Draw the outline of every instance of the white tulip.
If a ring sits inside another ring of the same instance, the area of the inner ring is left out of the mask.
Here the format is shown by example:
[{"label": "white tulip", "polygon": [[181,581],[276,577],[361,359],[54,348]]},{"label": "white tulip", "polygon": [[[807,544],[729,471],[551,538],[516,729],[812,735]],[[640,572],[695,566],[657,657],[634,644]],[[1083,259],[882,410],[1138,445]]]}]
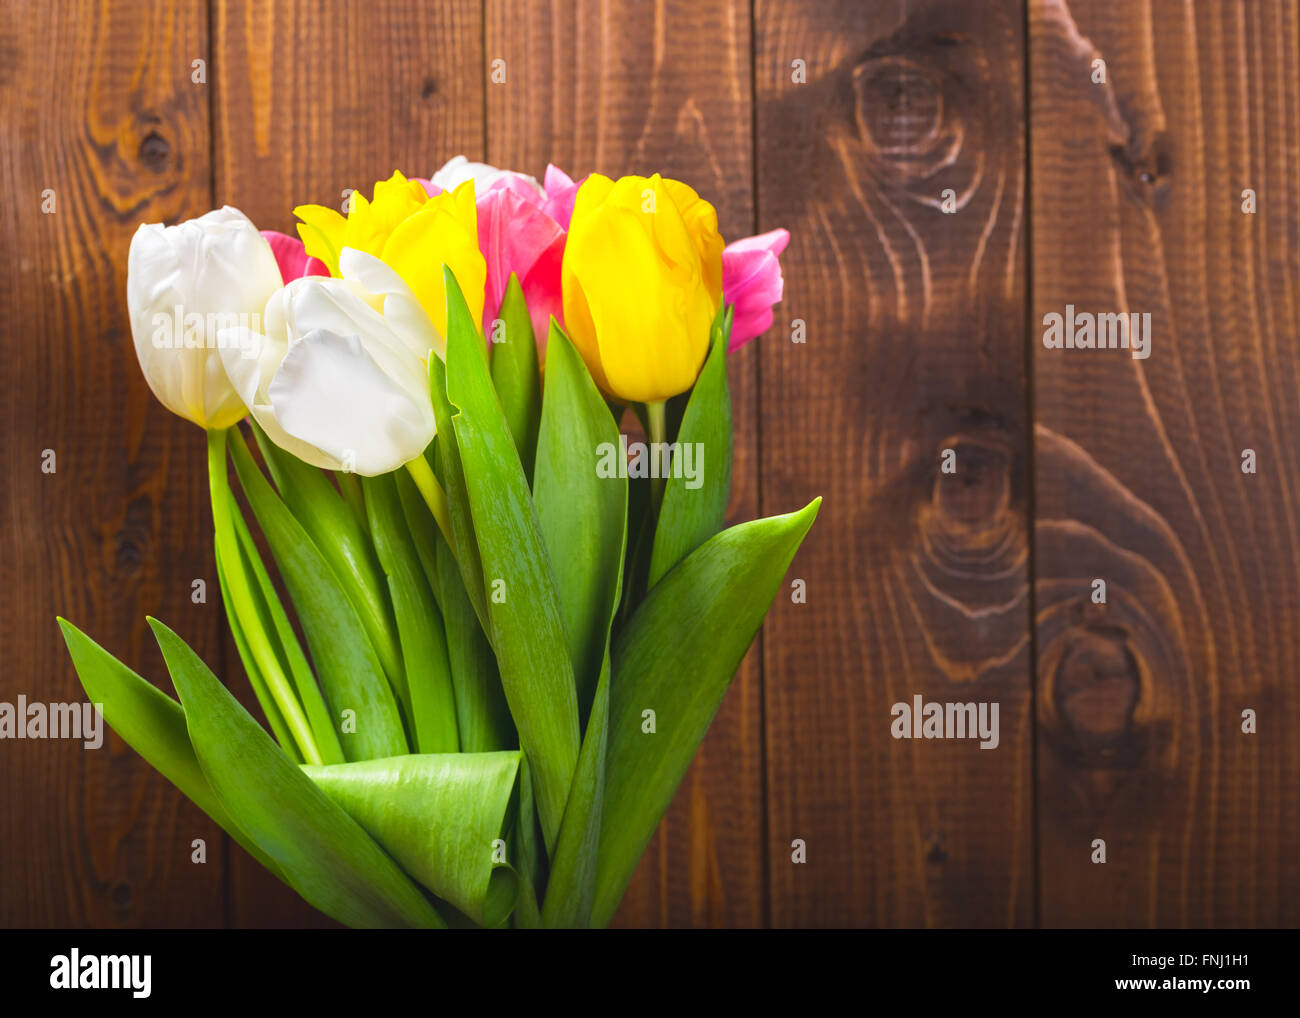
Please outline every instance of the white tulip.
[{"label": "white tulip", "polygon": [[247,410],[228,380],[219,355],[219,333],[239,323],[257,331],[257,321],[271,295],[281,286],[281,275],[270,246],[243,213],[228,206],[175,226],[143,224],[132,238],[128,260],[127,301],[134,344],[140,365],[153,394],[171,411],[207,429],[225,429],[243,418]]},{"label": "white tulip", "polygon": [[431,183],[446,191],[454,191],[456,187],[467,180],[474,180],[476,196],[481,197],[500,179],[511,179],[524,183],[536,190],[539,195],[545,197],[545,190],[535,177],[525,174],[498,168],[484,163],[470,162],[465,156],[461,155],[451,159],[432,176]]},{"label": "white tulip", "polygon": [[[430,353],[444,354],[445,345],[412,292],[389,267],[371,255],[346,247],[338,258],[342,278],[308,277],[291,281],[268,300],[260,336],[240,327],[223,332],[222,362],[230,381],[270,440],[310,465],[372,476],[389,472],[421,455],[435,433],[427,370]],[[242,356],[245,349],[257,349],[256,360]]]}]

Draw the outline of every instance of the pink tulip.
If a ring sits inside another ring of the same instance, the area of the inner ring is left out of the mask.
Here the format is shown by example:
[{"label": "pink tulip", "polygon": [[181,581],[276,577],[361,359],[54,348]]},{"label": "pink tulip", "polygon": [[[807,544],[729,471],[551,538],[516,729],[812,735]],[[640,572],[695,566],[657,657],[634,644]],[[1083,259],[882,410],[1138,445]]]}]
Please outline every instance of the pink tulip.
[{"label": "pink tulip", "polygon": [[554,219],[559,226],[567,232],[571,219],[577,192],[580,184],[575,182],[565,173],[552,164],[548,164],[544,180],[546,196],[543,205],[543,210]]},{"label": "pink tulip", "polygon": [[777,229],[767,233],[742,239],[726,246],[722,253],[723,301],[736,307],[728,351],[733,352],[769,328],[774,320],[772,308],[783,297],[783,278],[778,257],[789,242],[789,232],[784,229]]},{"label": "pink tulip", "polygon": [[483,323],[485,336],[491,337],[492,322],[497,318],[511,273],[517,274],[528,307],[539,349],[544,354],[551,316],[562,322],[561,276],[560,271],[566,232],[544,209],[542,199],[530,188],[516,188],[503,179],[477,199],[478,241],[487,266]]},{"label": "pink tulip", "polygon": [[290,281],[306,276],[331,276],[328,267],[320,260],[306,255],[302,240],[276,231],[264,230],[260,234],[269,244],[280,271],[283,283],[287,285]]}]

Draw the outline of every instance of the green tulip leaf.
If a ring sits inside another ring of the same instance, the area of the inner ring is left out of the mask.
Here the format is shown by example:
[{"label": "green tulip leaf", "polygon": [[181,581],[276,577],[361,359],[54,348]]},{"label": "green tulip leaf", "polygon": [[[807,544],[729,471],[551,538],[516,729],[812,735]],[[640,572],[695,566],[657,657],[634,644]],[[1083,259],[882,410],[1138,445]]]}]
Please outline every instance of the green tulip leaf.
[{"label": "green tulip leaf", "polygon": [[600,462],[615,462],[621,453],[619,429],[579,355],[561,329],[553,321],[547,347],[546,386],[538,444],[534,496],[538,520],[563,614],[569,652],[577,682],[580,717],[589,709],[607,649],[612,615],[617,604],[627,526],[628,483],[615,469],[609,477],[597,473]]},{"label": "green tulip leaf", "polygon": [[490,338],[492,343],[491,375],[526,476],[532,482],[542,403],[537,345],[529,313],[518,278],[512,272],[499,311],[501,336],[494,330]]},{"label": "green tulip leaf", "polygon": [[388,577],[405,670],[406,706],[416,746],[420,753],[455,753],[459,748],[456,708],[443,621],[408,530],[395,483],[391,476],[365,477],[362,485],[371,530],[383,569]]},{"label": "green tulip leaf", "polygon": [[227,811],[205,778],[187,731],[185,713],[182,705],[141,677],[66,620],[57,619],[80,680],[90,701],[100,707],[103,718],[118,735],[271,873],[284,880],[276,863],[242,830]]},{"label": "green tulip leaf", "polygon": [[469,599],[458,564],[409,475],[399,470],[394,476],[408,530],[443,619],[461,752],[489,752],[517,747],[517,741],[491,649]]},{"label": "green tulip leaf", "polygon": [[352,510],[322,471],[303,462],[277,446],[254,424],[254,435],[272,478],[284,502],[330,565],[353,604],[391,682],[396,686],[401,680],[403,664],[396,637],[396,629],[381,568],[368,536]]},{"label": "green tulip leaf", "polygon": [[521,753],[515,752],[422,754],[324,767],[305,766],[301,769],[333,801],[361,825],[410,875],[479,925],[500,927],[514,908],[520,881],[505,861],[502,833],[515,786]]},{"label": "green tulip leaf", "polygon": [[[245,621],[232,599],[227,571],[223,563],[221,542],[217,542],[214,549],[218,576],[224,608],[233,639],[253,692],[281,748],[297,763],[303,763],[302,754],[279,707],[271,693],[245,633]],[[264,605],[257,604],[253,617],[248,623],[264,632],[270,628]],[[235,568],[243,568],[245,564],[239,563]]]},{"label": "green tulip leaf", "polygon": [[[261,629],[276,638],[278,655],[292,676],[299,701],[307,717],[317,749],[324,764],[344,762],[343,751],[322,694],[300,643],[262,559],[253,537],[235,501],[231,498],[228,503],[235,527],[241,560],[251,570],[256,584],[254,601]],[[229,601],[224,580],[222,580],[223,598]],[[227,619],[232,619],[231,605],[227,604]],[[240,650],[247,666],[249,660]],[[231,621],[232,631],[237,623]],[[237,644],[242,633],[237,633]]]},{"label": "green tulip leaf", "polygon": [[557,846],[541,914],[541,925],[547,928],[588,928],[592,913],[598,869],[598,852],[605,787],[609,701],[610,660],[607,647],[578,763]]},{"label": "green tulip leaf", "polygon": [[537,897],[543,882],[543,854],[538,840],[536,805],[528,759],[522,755],[518,788],[518,807],[515,817],[515,826],[510,845],[511,853],[520,881],[520,892],[513,919],[516,928],[537,929],[541,927],[541,915]]},{"label": "green tulip leaf", "polygon": [[435,354],[429,357],[430,389],[436,424],[436,433],[432,446],[436,471],[447,494],[449,519],[456,548],[456,561],[463,580],[463,587],[485,632],[489,624],[485,602],[483,568],[475,535],[471,510],[451,406],[448,401],[446,365]]},{"label": "green tulip leaf", "polygon": [[486,752],[516,748],[519,743],[494,653],[462,583],[456,560],[440,534],[436,536],[436,561],[448,646],[448,654],[454,690],[461,750],[465,752]]},{"label": "green tulip leaf", "polygon": [[526,478],[489,375],[483,342],[452,272],[444,268],[448,302],[447,396],[458,412],[453,422],[486,585],[488,632],[499,663],[503,687],[525,751],[532,767],[539,814],[548,850],[554,847],[580,749],[577,701],[562,612]]},{"label": "green tulip leaf", "polygon": [[[599,843],[599,867],[592,923],[604,927],[614,913],[641,856],[690,763],[801,542],[817,515],[820,497],[798,512],[744,523],[715,535],[684,559],[654,587],[616,640],[613,655],[606,785]],[[642,732],[643,710],[655,710],[657,731],[652,735]]]},{"label": "green tulip leaf", "polygon": [[348,926],[440,928],[446,926],[425,896],[361,827],[336,805],[287,757],[187,645],[163,623],[149,619],[181,700],[189,737],[201,770],[213,793],[244,832],[276,864],[288,883],[310,904]]},{"label": "green tulip leaf", "polygon": [[[652,587],[677,563],[724,527],[730,490],[732,467],[732,412],[727,377],[727,347],[729,340],[729,319],[721,310],[712,328],[711,349],[687,403],[676,438],[672,476],[667,482],[653,544],[647,586]],[[685,464],[689,464],[694,478],[686,476]]]},{"label": "green tulip leaf", "polygon": [[275,492],[257,467],[236,428],[231,430],[231,450],[237,473],[246,496],[264,534],[298,614],[345,757],[350,760],[402,755],[409,751],[398,706],[384,670],[354,606],[325,557]]}]

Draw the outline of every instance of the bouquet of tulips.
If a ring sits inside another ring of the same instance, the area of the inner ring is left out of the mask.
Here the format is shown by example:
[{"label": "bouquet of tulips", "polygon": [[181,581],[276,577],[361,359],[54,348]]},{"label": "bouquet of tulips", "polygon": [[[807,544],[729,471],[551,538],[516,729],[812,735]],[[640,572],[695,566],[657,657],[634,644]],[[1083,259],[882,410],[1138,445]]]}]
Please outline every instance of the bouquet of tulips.
[{"label": "bouquet of tulips", "polygon": [[179,700],[146,681],[65,620],[59,620],[84,689],[114,730],[267,868],[317,908],[349,926],[597,926],[607,924],[818,510],[819,499],[797,512],[723,528],[733,459],[727,354],[771,326],[785,230],[724,245],[713,208],[686,184],[657,176],[573,180],[551,166],[544,181],[455,158],[429,180],[395,175],[336,210],[299,206],[299,238],[262,231],[229,206],[176,226],[142,225],[130,245],[127,292],[135,348],[150,388],[169,409],[206,429],[216,568],[229,627],[267,727],[252,718],[176,632],[150,619]]}]

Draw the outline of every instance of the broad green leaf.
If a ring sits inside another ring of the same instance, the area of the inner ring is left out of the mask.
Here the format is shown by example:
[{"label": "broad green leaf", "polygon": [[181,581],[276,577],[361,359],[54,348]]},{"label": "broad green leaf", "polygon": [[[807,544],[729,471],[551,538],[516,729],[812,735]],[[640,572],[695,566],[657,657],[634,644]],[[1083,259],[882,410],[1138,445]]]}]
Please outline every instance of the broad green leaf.
[{"label": "broad green leaf", "polygon": [[[599,866],[593,924],[604,927],[612,917],[641,856],[688,767],[801,542],[819,510],[820,497],[796,513],[743,523],[713,536],[656,584],[617,639],[613,653],[607,774],[599,847]],[[656,711],[656,733],[642,733],[643,710]]]},{"label": "broad green leaf", "polygon": [[564,630],[563,617],[526,478],[489,375],[484,345],[452,272],[444,268],[448,308],[447,365],[447,399],[458,411],[453,423],[484,575],[490,638],[500,666],[503,687],[534,777],[538,811],[548,849],[554,846],[577,761],[579,746],[579,729],[574,675]]},{"label": "broad green leaf", "polygon": [[732,466],[732,418],[727,376],[728,321],[721,311],[712,329],[711,350],[692,391],[676,436],[671,478],[667,482],[654,540],[647,585],[652,588],[673,566],[723,528],[730,491]]},{"label": "broad green leaf", "polygon": [[356,927],[441,927],[445,925],[424,895],[359,825],[337,806],[287,757],[184,642],[163,623],[149,620],[180,697],[192,747],[211,790],[246,835],[276,862],[285,879],[310,904],[343,923]]},{"label": "broad green leaf", "polygon": [[[350,760],[402,755],[409,751],[393,691],[361,621],[332,568],[256,466],[237,429],[232,429],[231,451],[242,487],[271,549],[298,614],[345,757]],[[355,731],[344,730],[344,711],[352,711]]]},{"label": "broad green leaf", "polygon": [[542,402],[537,345],[530,316],[518,278],[512,272],[500,307],[499,316],[503,326],[500,341],[494,331],[492,338],[491,375],[526,476],[532,481]]},{"label": "broad green leaf", "polygon": [[437,473],[447,494],[449,515],[456,548],[456,559],[469,600],[485,631],[489,625],[485,602],[483,570],[474,530],[470,505],[451,407],[448,401],[445,363],[435,355],[429,358],[430,389],[437,431],[432,445]]},{"label": "broad green leaf", "polygon": [[407,711],[419,753],[456,753],[459,747],[455,702],[443,622],[410,535],[392,476],[366,477],[363,486],[371,533],[389,584],[405,668]]},{"label": "broad green leaf", "polygon": [[514,907],[519,883],[516,874],[504,861],[503,827],[515,784],[521,753],[515,751],[483,754],[457,753],[412,755],[326,767],[304,767],[303,772],[352,817],[413,877],[479,925],[495,928],[503,924]]},{"label": "broad green leaf", "polygon": [[[538,445],[533,499],[564,620],[566,637],[577,683],[580,717],[588,711],[606,654],[612,615],[618,601],[627,524],[627,480],[618,469],[622,455],[618,428],[583,361],[561,329],[553,321],[547,348],[546,386]],[[600,465],[615,467],[601,477]]]},{"label": "broad green leaf", "polygon": [[369,537],[349,506],[322,471],[303,462],[277,446],[254,424],[254,436],[281,497],[297,521],[310,536],[339,579],[342,587],[352,601],[386,672],[394,686],[401,684],[403,665],[387,589],[378,559]]},{"label": "broad green leaf", "polygon": [[556,849],[541,916],[541,925],[548,928],[586,928],[590,925],[598,867],[598,850],[605,785],[609,699],[610,662],[607,650],[597,686],[570,796]]},{"label": "broad green leaf", "polygon": [[102,717],[118,735],[267,869],[279,878],[284,879],[276,863],[238,826],[207,782],[191,743],[182,706],[125,665],[66,620],[57,619],[80,680],[90,701],[100,706]]}]

